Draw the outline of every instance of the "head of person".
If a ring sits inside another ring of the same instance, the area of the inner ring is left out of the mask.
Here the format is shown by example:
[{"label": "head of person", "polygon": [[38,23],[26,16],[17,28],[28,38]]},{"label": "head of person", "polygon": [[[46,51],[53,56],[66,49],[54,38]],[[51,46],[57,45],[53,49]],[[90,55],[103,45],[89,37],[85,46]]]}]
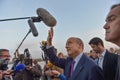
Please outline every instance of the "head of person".
[{"label": "head of person", "polygon": [[35,58],[33,61],[34,64],[38,64],[38,62]]},{"label": "head of person", "polygon": [[116,45],[120,46],[120,3],[118,4],[116,4],[112,6],[106,18],[106,22],[104,26],[102,27],[104,28],[106,32],[105,33],[105,40],[108,41],[109,41],[116,44]]},{"label": "head of person", "polygon": [[109,51],[112,53],[115,53],[115,51],[113,47],[110,47]]},{"label": "head of person", "polygon": [[0,59],[4,58],[9,61],[10,59],[10,54],[8,49],[0,49]]},{"label": "head of person", "polygon": [[9,50],[5,49],[0,49],[0,70],[7,70],[8,68],[8,63],[10,59],[10,57]]},{"label": "head of person", "polygon": [[79,38],[75,37],[71,37],[67,40],[66,44],[66,48],[68,55],[74,59],[75,58],[82,52],[83,52],[84,46],[83,41]]},{"label": "head of person", "polygon": [[98,58],[98,53],[97,53],[93,50],[91,50],[90,53],[90,57],[94,59]]},{"label": "head of person", "polygon": [[93,50],[94,51],[97,53],[102,53],[104,50],[104,46],[103,42],[100,38],[96,37],[92,38],[89,42],[89,44]]},{"label": "head of person", "polygon": [[62,52],[61,52],[59,53],[58,54],[59,59],[60,58],[64,58],[64,56]]}]

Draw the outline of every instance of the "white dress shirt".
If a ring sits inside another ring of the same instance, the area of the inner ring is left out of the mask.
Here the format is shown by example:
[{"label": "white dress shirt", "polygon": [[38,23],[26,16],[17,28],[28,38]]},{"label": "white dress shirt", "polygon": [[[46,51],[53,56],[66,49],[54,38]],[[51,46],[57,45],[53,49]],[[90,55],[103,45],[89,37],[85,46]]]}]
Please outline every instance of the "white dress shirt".
[{"label": "white dress shirt", "polygon": [[106,51],[105,49],[103,53],[99,55],[98,64],[101,69],[103,69],[103,64],[104,58]]},{"label": "white dress shirt", "polygon": [[75,62],[74,67],[74,71],[79,61],[84,53],[82,52],[74,59]]}]

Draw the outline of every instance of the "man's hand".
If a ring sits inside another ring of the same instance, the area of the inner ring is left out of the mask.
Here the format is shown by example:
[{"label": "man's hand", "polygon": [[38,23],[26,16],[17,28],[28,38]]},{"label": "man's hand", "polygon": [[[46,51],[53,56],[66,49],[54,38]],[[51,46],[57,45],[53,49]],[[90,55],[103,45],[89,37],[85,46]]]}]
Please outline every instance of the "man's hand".
[{"label": "man's hand", "polygon": [[0,72],[0,80],[2,80],[3,75],[1,69]]},{"label": "man's hand", "polygon": [[31,70],[32,68],[32,66],[26,66],[26,70]]},{"label": "man's hand", "polygon": [[3,71],[2,74],[5,76],[3,77],[9,78],[11,75],[11,70],[5,70],[7,71]]},{"label": "man's hand", "polygon": [[57,76],[61,73],[55,70],[52,70],[51,73]]},{"label": "man's hand", "polygon": [[1,73],[5,75],[10,75],[11,70],[10,72],[10,70],[6,70]]},{"label": "man's hand", "polygon": [[52,41],[54,32],[52,27],[51,27],[48,33],[47,42],[47,46],[49,46],[47,47],[52,46]]},{"label": "man's hand", "polygon": [[45,70],[45,75],[50,76],[52,76],[51,70],[47,70],[46,72]]}]

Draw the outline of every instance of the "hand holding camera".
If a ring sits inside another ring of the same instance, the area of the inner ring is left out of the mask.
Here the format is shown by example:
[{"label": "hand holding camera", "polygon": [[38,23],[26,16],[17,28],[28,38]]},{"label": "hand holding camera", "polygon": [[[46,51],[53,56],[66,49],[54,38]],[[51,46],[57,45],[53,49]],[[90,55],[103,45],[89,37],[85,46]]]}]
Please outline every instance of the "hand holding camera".
[{"label": "hand holding camera", "polygon": [[32,66],[28,66],[30,65],[26,66],[26,70],[31,70],[32,68]]}]

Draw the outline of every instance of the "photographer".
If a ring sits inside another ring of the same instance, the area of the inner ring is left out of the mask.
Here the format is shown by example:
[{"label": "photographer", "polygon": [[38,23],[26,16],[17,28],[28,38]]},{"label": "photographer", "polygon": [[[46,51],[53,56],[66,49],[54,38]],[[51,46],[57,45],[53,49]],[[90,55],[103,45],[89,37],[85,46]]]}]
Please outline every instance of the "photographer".
[{"label": "photographer", "polygon": [[40,80],[42,73],[42,69],[40,65],[39,65],[37,60],[35,59],[34,58],[33,63],[34,64],[33,68],[37,69],[40,75],[33,75],[34,79],[35,80]]},{"label": "photographer", "polygon": [[25,49],[24,51],[24,55],[23,53],[24,57],[22,61],[20,59],[20,62],[16,65],[15,69],[16,73],[15,71],[15,77],[14,75],[13,80],[32,80],[36,77],[33,76],[41,76],[41,73],[37,70],[39,69],[34,68],[32,65],[32,60],[28,49]]},{"label": "photographer", "polygon": [[1,73],[0,76],[2,79],[0,80],[11,80],[10,78],[10,74],[9,76],[10,73],[10,70],[8,70],[8,63],[10,59],[10,57],[9,50],[5,49],[0,49],[0,69]]}]

